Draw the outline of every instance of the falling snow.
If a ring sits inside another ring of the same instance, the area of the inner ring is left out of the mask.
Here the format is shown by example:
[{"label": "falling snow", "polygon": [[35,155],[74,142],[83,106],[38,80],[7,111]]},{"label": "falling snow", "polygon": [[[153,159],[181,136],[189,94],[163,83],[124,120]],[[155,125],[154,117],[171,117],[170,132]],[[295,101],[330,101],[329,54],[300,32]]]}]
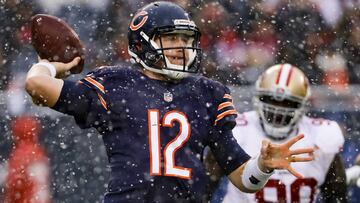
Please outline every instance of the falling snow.
[{"label": "falling snow", "polygon": [[[322,117],[337,121],[343,130],[345,137],[345,144],[341,152],[346,167],[353,167],[355,158],[359,152],[360,140],[360,55],[360,23],[359,2],[350,0],[344,1],[339,0],[325,1],[314,0],[288,1],[273,0],[269,1],[183,0],[174,0],[189,11],[202,33],[201,44],[203,51],[202,74],[227,85],[231,90],[235,105],[239,112],[250,111],[253,107],[254,83],[259,75],[269,66],[278,63],[288,62],[300,67],[310,79],[312,90],[311,105],[308,113],[313,117]],[[70,24],[79,35],[86,47],[86,60],[85,69],[81,74],[69,76],[69,79],[75,81],[85,76],[87,72],[104,65],[128,64],[130,60],[127,50],[127,32],[129,21],[137,9],[152,1],[90,0],[75,1],[71,0],[0,0],[0,108],[2,115],[0,119],[0,203],[3,199],[7,170],[7,164],[10,152],[16,148],[13,142],[11,125],[15,117],[22,115],[30,115],[36,117],[41,124],[40,144],[45,150],[50,162],[50,190],[53,202],[100,202],[108,186],[110,171],[102,136],[94,129],[83,130],[77,127],[73,118],[46,108],[42,108],[34,105],[24,89],[25,73],[37,60],[37,56],[31,45],[29,20],[32,15],[39,13],[45,13],[58,16]],[[348,189],[349,202],[360,202],[360,188],[353,186]],[[140,184],[151,179],[145,176],[147,180],[137,179]],[[196,153],[195,157],[202,160],[202,154]],[[128,162],[128,166],[137,167],[136,163]],[[124,104],[130,101],[123,99],[117,102]],[[206,103],[206,108],[212,108],[213,103]],[[103,121],[96,121],[95,125],[100,125]],[[123,111],[131,115],[128,108]],[[110,125],[108,130],[112,131],[114,126]],[[229,155],[228,162],[234,158]],[[136,126],[140,129],[146,126]],[[200,123],[193,124],[200,127]]]}]

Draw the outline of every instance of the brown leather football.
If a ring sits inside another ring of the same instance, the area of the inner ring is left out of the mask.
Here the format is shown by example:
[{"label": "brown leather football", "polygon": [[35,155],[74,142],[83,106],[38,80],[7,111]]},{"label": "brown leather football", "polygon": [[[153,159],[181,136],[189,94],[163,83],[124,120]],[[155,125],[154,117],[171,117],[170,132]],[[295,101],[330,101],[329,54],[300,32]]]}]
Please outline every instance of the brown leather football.
[{"label": "brown leather football", "polygon": [[69,71],[73,74],[80,73],[83,69],[84,65],[85,53],[85,49],[80,39],[74,30],[65,22],[61,19],[57,17],[49,15],[43,14],[38,14],[33,16],[31,20],[32,45],[34,47],[41,59],[46,59],[52,62],[60,62],[67,63],[72,61],[75,57],[80,56],[81,60],[77,66],[74,67]]}]

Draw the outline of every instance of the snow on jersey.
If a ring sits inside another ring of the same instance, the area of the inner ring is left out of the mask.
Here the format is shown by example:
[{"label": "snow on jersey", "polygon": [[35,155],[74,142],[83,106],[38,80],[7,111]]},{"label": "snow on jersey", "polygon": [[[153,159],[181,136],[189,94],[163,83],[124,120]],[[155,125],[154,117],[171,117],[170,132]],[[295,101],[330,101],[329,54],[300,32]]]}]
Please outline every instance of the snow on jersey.
[{"label": "snow on jersey", "polygon": [[[293,133],[290,137],[299,134],[305,134],[304,138],[290,148],[293,149],[311,147],[315,147],[315,160],[311,162],[292,163],[292,167],[298,172],[303,175],[304,179],[298,179],[289,172],[285,170],[276,170],[268,182],[262,190],[254,194],[242,193],[228,181],[225,190],[225,194],[223,202],[288,202],[315,202],[317,194],[319,193],[319,187],[324,183],[327,172],[334,157],[343,146],[344,140],[341,130],[336,122],[323,119],[313,119],[304,115],[299,124],[298,131]],[[237,119],[237,125],[233,130],[234,137],[242,148],[253,157],[257,155],[260,151],[262,139],[267,139],[261,126],[257,112],[252,111],[239,115]],[[275,143],[281,143],[287,140],[280,141],[271,141]]]}]

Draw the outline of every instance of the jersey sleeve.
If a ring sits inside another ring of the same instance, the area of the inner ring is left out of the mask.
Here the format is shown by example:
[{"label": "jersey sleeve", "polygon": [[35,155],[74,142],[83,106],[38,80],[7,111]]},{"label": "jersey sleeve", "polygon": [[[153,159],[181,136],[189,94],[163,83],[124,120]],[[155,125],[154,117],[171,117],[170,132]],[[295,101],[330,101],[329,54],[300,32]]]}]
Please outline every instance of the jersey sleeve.
[{"label": "jersey sleeve", "polygon": [[249,160],[250,156],[242,149],[233,136],[232,131],[228,129],[229,130],[215,130],[211,132],[211,136],[210,147],[217,161],[221,168],[225,171],[226,175],[228,175],[240,166]]},{"label": "jersey sleeve", "polygon": [[232,97],[230,93],[230,90],[225,86],[222,85],[216,89],[215,94],[215,98],[216,96],[218,102],[216,107],[216,111],[214,125],[217,128],[224,129],[229,130],[227,129],[232,129],[235,127],[236,123],[237,112],[234,106]]},{"label": "jersey sleeve", "polygon": [[218,163],[223,170],[228,175],[240,166],[250,159],[250,157],[240,146],[237,142],[232,133],[232,129],[235,127],[236,123],[237,112],[234,106],[232,97],[231,96],[229,88],[222,84],[217,82],[208,82],[207,86],[212,92],[211,98],[209,98],[210,103],[212,103],[211,110],[211,115],[213,119],[212,128],[210,131],[210,141],[209,145]]},{"label": "jersey sleeve", "polygon": [[331,153],[335,154],[339,152],[342,148],[345,140],[341,129],[337,122],[334,121],[324,120],[321,125],[320,125],[315,128],[317,132],[315,133],[317,134],[316,139],[316,144],[320,149],[321,150],[326,153]]},{"label": "jersey sleeve", "polygon": [[57,111],[70,115],[74,117],[76,122],[80,128],[85,128],[96,127],[101,124],[103,119],[102,116],[106,112],[106,108],[105,102],[102,96],[96,88],[89,85],[84,82],[85,78],[77,82],[69,81],[65,80],[63,87],[61,91],[60,96],[56,104],[52,108]]}]

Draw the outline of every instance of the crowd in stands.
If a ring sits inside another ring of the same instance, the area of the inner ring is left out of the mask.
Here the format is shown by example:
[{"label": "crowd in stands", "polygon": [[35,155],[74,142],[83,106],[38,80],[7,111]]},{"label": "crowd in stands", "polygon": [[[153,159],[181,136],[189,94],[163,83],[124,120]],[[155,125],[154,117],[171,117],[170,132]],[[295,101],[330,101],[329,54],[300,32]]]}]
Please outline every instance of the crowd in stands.
[{"label": "crowd in stands", "polygon": [[[252,84],[260,72],[271,64],[283,62],[288,62],[298,66],[307,74],[313,84],[322,84],[345,87],[349,84],[360,83],[359,57],[360,37],[360,19],[359,2],[349,0],[345,1],[335,0],[324,1],[316,0],[304,0],[298,1],[276,0],[267,1],[251,0],[247,1],[205,0],[174,0],[187,9],[194,18],[202,33],[201,42],[204,52],[203,74],[225,83],[235,85]],[[106,1],[52,1],[48,3],[40,0],[36,1],[6,0],[0,6],[0,54],[0,75],[1,79],[0,88],[5,89],[13,77],[18,73],[25,72],[36,59],[36,55],[31,46],[29,21],[31,16],[37,13],[49,13],[62,18],[74,27],[87,48],[86,65],[86,72],[100,65],[112,65],[121,63],[128,60],[126,35],[130,16],[139,8],[150,1],[126,1],[122,0]]]}]

